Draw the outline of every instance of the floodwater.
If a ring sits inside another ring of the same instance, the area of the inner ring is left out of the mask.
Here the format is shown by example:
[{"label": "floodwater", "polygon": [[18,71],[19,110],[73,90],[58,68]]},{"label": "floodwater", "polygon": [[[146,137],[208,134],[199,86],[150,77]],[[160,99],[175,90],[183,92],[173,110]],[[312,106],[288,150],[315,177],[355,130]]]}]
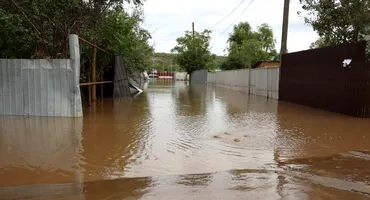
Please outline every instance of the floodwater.
[{"label": "floodwater", "polygon": [[151,82],[145,92],[132,99],[108,99],[90,108],[84,106],[84,118],[76,119],[64,118],[0,117],[0,199],[71,199],[75,200],[126,199],[334,199],[370,199],[370,120],[363,120],[255,96],[251,96],[219,87],[200,85],[188,85],[183,82]]}]

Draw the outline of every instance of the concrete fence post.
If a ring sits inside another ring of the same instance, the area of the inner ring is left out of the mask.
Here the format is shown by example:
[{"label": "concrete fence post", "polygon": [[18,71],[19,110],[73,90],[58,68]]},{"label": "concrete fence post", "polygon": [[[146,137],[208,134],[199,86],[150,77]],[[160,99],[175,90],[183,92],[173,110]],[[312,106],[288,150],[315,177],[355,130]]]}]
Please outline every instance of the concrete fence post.
[{"label": "concrete fence post", "polygon": [[70,57],[71,67],[74,73],[74,80],[73,78],[74,83],[73,86],[74,86],[73,90],[74,96],[72,104],[72,110],[74,117],[79,117],[83,116],[82,109],[82,103],[80,89],[80,81],[79,83],[80,77],[80,54],[79,41],[78,36],[74,34],[70,34],[69,37],[69,45]]}]

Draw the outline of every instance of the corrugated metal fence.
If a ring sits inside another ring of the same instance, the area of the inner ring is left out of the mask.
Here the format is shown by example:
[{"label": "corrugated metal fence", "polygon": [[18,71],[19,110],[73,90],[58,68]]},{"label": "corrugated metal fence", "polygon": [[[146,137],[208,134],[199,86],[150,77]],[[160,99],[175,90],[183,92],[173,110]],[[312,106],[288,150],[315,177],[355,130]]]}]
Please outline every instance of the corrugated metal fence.
[{"label": "corrugated metal fence", "polygon": [[279,99],[279,68],[262,68],[260,69],[251,69],[250,72],[250,91],[249,93],[257,95],[275,99]]},{"label": "corrugated metal fence", "polygon": [[[248,93],[275,99],[278,99],[279,95],[279,68],[260,68],[258,69],[248,69],[230,70],[213,73],[208,73],[206,82],[212,84],[237,91]],[[200,71],[197,71],[192,74],[196,74]]]},{"label": "corrugated metal fence", "polygon": [[115,60],[114,77],[114,97],[127,97],[131,96],[131,94],[129,86],[129,81],[125,66],[124,65],[122,56],[118,55],[120,56],[115,56]]},{"label": "corrugated metal fence", "polygon": [[206,70],[197,70],[199,71],[194,71],[191,75],[191,83],[201,84],[205,84],[207,81],[208,71]]},{"label": "corrugated metal fence", "polygon": [[35,60],[21,59],[0,59],[0,115],[15,115],[38,116],[78,117],[82,116],[82,108],[79,84],[80,66],[80,57],[78,39],[77,35],[70,35],[70,49],[71,59],[55,59],[49,60],[39,59]]},{"label": "corrugated metal fence", "polygon": [[[365,62],[365,48],[366,44],[363,41],[362,43],[342,45],[288,54],[284,55],[282,59],[280,90],[280,99],[282,100],[344,114],[357,117],[370,117],[370,64]],[[353,64],[344,68],[342,63],[344,59],[352,59]]]}]

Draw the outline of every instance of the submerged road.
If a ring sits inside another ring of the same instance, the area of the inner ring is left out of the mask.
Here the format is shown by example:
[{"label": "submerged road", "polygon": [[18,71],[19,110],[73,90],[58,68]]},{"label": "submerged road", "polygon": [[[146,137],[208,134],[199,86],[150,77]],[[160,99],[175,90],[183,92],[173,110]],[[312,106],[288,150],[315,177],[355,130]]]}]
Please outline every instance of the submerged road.
[{"label": "submerged road", "polygon": [[183,82],[161,82],[153,81],[145,92],[130,100],[126,99],[117,100],[107,99],[103,103],[90,108],[84,106],[84,118],[77,119],[67,118],[42,118],[0,117],[0,199],[88,199],[266,199],[370,199],[370,121],[357,119],[341,115],[246,94],[212,86],[198,85],[188,85]]}]

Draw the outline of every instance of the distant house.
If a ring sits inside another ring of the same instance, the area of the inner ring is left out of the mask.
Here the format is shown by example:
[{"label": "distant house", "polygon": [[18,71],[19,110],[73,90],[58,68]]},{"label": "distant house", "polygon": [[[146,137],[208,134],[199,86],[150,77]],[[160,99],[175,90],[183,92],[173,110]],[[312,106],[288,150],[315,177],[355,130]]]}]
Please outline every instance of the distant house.
[{"label": "distant house", "polygon": [[251,67],[253,68],[267,68],[280,67],[280,61],[260,61],[258,62]]}]

